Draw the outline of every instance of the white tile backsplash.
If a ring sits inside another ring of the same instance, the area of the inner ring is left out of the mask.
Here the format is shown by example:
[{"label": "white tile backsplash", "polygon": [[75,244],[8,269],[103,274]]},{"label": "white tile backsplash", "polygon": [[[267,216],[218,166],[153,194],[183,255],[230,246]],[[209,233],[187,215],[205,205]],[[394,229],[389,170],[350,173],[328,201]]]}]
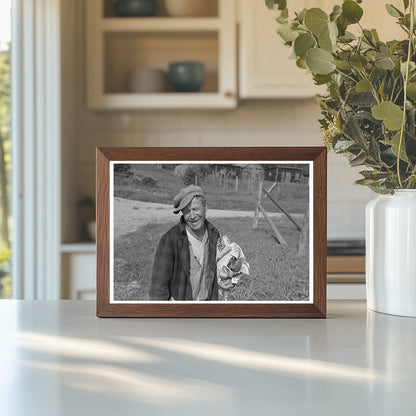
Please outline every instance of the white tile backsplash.
[{"label": "white tile backsplash", "polygon": [[168,130],[168,131],[160,129],[161,130],[148,130],[144,132],[143,138],[143,142],[142,142],[144,146],[167,147],[181,147],[183,146],[196,147],[200,145],[199,132],[192,131],[192,132],[183,131],[175,130]]},{"label": "white tile backsplash", "polygon": [[365,235],[365,207],[368,201],[367,199],[337,199],[339,200],[328,199],[327,218],[327,235],[328,239],[364,239]]}]

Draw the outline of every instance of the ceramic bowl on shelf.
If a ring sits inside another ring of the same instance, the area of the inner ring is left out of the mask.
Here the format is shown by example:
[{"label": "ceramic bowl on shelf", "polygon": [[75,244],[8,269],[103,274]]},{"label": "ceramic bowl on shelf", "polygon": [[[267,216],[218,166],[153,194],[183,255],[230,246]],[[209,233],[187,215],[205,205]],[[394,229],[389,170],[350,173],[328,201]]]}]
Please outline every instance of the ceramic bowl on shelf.
[{"label": "ceramic bowl on shelf", "polygon": [[177,92],[196,92],[200,90],[204,82],[205,78],[205,69],[204,64],[200,62],[188,61],[184,61],[180,62],[173,62],[169,64],[169,80],[173,89]]},{"label": "ceramic bowl on shelf", "polygon": [[164,0],[166,11],[169,16],[176,17],[203,17],[216,16],[218,15],[217,8],[217,0]]},{"label": "ceramic bowl on shelf", "polygon": [[161,93],[167,91],[167,75],[165,71],[161,69],[149,68],[137,68],[130,71],[128,77],[128,91],[131,93]]},{"label": "ceramic bowl on shelf", "polygon": [[146,17],[155,16],[157,12],[157,0],[119,0],[115,2],[114,7],[115,15],[121,17]]}]

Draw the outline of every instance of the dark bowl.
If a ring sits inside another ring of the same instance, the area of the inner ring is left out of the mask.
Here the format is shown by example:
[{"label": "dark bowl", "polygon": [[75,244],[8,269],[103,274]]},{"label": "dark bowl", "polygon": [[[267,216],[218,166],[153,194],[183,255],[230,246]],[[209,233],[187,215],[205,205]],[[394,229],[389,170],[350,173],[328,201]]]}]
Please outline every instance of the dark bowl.
[{"label": "dark bowl", "polygon": [[205,76],[205,71],[204,64],[200,62],[195,62],[186,61],[182,62],[174,62],[169,64],[169,73],[168,73],[170,82],[174,90],[178,92],[196,92],[200,90],[204,82]]},{"label": "dark bowl", "polygon": [[157,9],[157,4],[156,0],[119,0],[114,4],[114,9],[116,16],[123,17],[147,17],[156,15]]}]

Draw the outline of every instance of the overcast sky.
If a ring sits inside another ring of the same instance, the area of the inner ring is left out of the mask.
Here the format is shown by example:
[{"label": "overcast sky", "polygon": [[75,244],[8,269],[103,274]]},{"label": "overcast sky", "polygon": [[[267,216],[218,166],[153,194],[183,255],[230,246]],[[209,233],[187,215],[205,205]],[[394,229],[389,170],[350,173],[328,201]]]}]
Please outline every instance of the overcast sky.
[{"label": "overcast sky", "polygon": [[5,43],[10,41],[10,21],[11,19],[10,14],[11,0],[0,0],[0,44],[5,44]]}]

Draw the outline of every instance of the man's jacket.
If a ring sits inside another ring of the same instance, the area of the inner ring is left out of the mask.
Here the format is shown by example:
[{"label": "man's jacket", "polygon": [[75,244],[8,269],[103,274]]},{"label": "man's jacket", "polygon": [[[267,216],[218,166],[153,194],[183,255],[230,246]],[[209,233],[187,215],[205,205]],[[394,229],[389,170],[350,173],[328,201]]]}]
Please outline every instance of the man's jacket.
[{"label": "man's jacket", "polygon": [[[161,237],[156,253],[153,268],[150,292],[150,300],[159,300],[166,301],[171,299],[183,301],[188,301],[192,300],[192,290],[190,280],[190,254],[189,243],[183,218],[182,216],[180,222],[173,227]],[[219,236],[218,230],[209,222],[205,220],[205,224],[208,234],[209,247],[208,250],[208,266],[206,282],[208,291],[208,295],[207,300],[218,300],[218,287],[216,273],[216,247]]]}]

